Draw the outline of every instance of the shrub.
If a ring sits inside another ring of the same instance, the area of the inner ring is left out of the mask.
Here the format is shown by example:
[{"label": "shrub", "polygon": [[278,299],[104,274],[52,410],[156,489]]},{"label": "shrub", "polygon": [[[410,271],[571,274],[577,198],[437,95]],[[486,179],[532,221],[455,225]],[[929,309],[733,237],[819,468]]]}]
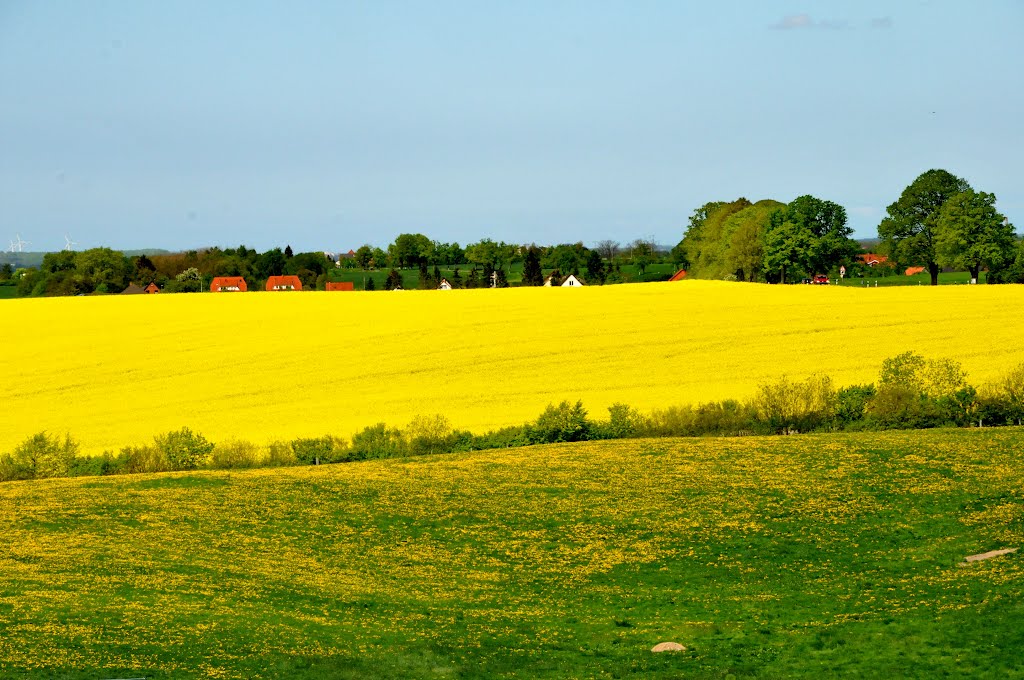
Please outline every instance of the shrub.
[{"label": "shrub", "polygon": [[235,469],[256,467],[262,463],[262,457],[259,448],[250,442],[242,440],[235,440],[216,444],[213,449],[208,462],[208,466],[215,469]]},{"label": "shrub", "polygon": [[544,411],[538,418],[531,429],[531,438],[534,443],[569,442],[584,441],[590,438],[592,426],[586,417],[587,413],[580,400],[571,405],[568,401],[562,401],[558,406],[549,404]]},{"label": "shrub", "polygon": [[836,403],[834,416],[837,429],[848,429],[856,423],[862,423],[865,418],[867,405],[877,392],[873,384],[867,385],[854,385],[839,389],[836,394]]},{"label": "shrub", "polygon": [[779,382],[761,385],[752,403],[758,422],[770,431],[775,433],[804,432],[812,430],[832,419],[836,402],[836,392],[829,377],[813,375],[802,382],[792,382],[784,377]]},{"label": "shrub", "polygon": [[352,437],[350,456],[352,460],[358,460],[401,457],[405,454],[407,450],[405,441],[401,431],[396,428],[388,428],[384,422],[367,427]]},{"label": "shrub", "polygon": [[165,452],[154,446],[140,446],[136,447],[126,447],[122,448],[117,459],[117,464],[120,469],[129,474],[168,471],[174,469],[167,457]]},{"label": "shrub", "polygon": [[694,407],[687,405],[682,406],[671,406],[665,409],[656,409],[651,414],[641,425],[636,433],[642,436],[666,437],[671,436],[693,436],[696,432]]},{"label": "shrub", "polygon": [[635,435],[644,425],[643,416],[633,408],[623,403],[615,403],[608,407],[609,415],[609,422],[595,425],[595,435],[600,438],[607,439],[629,438]]},{"label": "shrub", "polygon": [[28,438],[16,447],[13,453],[0,456],[0,480],[64,477],[68,476],[75,465],[79,446],[66,434],[64,439],[41,432]]},{"label": "shrub", "polygon": [[407,426],[404,432],[409,455],[424,455],[450,452],[455,444],[454,432],[447,418],[441,415],[433,416],[418,416]]},{"label": "shrub", "polygon": [[192,470],[206,464],[214,446],[200,434],[192,432],[189,428],[185,427],[180,430],[166,433],[155,438],[155,446],[158,451],[165,456],[172,470]]},{"label": "shrub", "polygon": [[336,450],[344,452],[344,441],[339,441],[329,435],[318,438],[299,438],[291,442],[291,447],[298,463],[308,465],[335,462],[337,458],[342,458],[342,455],[336,455]]},{"label": "shrub", "polygon": [[296,457],[293,448],[288,442],[276,441],[268,445],[266,464],[273,467],[297,465],[299,462]]}]

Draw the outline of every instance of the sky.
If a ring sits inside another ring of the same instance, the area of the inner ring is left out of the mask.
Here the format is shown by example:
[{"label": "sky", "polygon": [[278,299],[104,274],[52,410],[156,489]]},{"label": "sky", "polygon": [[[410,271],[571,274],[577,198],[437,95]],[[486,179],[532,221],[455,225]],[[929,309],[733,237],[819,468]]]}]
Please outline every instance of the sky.
[{"label": "sky", "polygon": [[648,238],[670,246],[680,240],[692,211],[708,201],[770,198],[786,202],[806,193],[844,205],[857,237],[873,237],[887,206],[922,172],[940,167],[997,196],[997,208],[1024,232],[1024,40],[1024,0],[856,2],[593,0],[276,2],[0,0],[0,245],[20,235],[29,251],[95,247],[188,249],[214,245],[342,251],[367,243],[385,247],[400,232],[420,232],[437,241],[466,243],[484,239],[543,244]]}]

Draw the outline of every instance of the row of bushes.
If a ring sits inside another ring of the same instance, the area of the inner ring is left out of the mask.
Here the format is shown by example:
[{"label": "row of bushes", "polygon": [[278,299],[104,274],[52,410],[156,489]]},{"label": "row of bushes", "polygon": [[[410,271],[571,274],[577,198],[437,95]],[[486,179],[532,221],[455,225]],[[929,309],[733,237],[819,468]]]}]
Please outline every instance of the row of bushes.
[{"label": "row of bushes", "polygon": [[202,468],[223,469],[321,464],[523,446],[546,443],[642,437],[767,435],[823,431],[926,428],[948,426],[1020,425],[1024,417],[1024,363],[997,381],[975,389],[958,363],[946,359],[928,360],[910,351],[884,361],[877,383],[836,388],[828,376],[812,376],[800,381],[782,380],[760,386],[754,396],[745,402],[731,400],[668,408],[643,414],[623,403],[610,406],[608,420],[592,420],[580,401],[549,405],[535,421],[479,434],[454,429],[444,416],[418,417],[402,429],[381,423],[363,429],[349,440],[331,435],[274,443],[261,447],[246,441],[212,442],[186,428],[156,436],[152,444],[128,447],[93,457],[81,456],[75,440],[37,433],[20,444],[12,453],[0,454],[0,481],[38,478],[190,470]]}]

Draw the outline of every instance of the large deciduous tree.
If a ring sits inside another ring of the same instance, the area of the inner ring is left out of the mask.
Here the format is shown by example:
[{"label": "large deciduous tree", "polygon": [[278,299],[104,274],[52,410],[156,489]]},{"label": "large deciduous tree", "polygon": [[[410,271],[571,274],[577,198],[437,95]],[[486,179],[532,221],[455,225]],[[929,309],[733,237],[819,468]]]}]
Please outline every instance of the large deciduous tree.
[{"label": "large deciduous tree", "polygon": [[938,263],[944,266],[967,269],[976,282],[982,267],[999,268],[1013,262],[1015,255],[1016,237],[1013,226],[995,208],[996,197],[992,194],[968,189],[950,198],[941,208],[936,224],[936,251]]},{"label": "large deciduous tree", "polygon": [[930,273],[932,285],[938,285],[939,262],[937,248],[937,226],[940,213],[944,205],[953,197],[971,188],[966,181],[942,169],[932,169],[920,175],[902,193],[899,199],[887,207],[887,217],[883,219],[878,228],[879,237],[885,242],[890,255],[901,264],[926,266]]},{"label": "large deciduous tree", "polygon": [[850,237],[852,230],[846,225],[846,210],[836,203],[804,194],[771,214],[764,238],[763,265],[765,273],[778,274],[784,283],[787,275],[797,271],[807,274],[826,273],[843,262],[851,260],[860,248]]}]

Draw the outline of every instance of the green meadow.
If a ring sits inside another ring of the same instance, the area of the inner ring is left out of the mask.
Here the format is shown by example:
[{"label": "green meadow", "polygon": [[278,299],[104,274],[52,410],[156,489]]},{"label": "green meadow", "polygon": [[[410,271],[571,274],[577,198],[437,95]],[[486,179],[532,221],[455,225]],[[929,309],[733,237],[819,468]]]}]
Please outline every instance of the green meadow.
[{"label": "green meadow", "polygon": [[[1024,545],[1023,430],[1002,428],[738,438],[619,440],[313,467],[11,482],[0,486],[0,678],[545,678],[1024,677],[1024,553],[1010,554],[967,564],[965,556]],[[686,646],[685,652],[651,653],[651,647],[667,640]]]}]

